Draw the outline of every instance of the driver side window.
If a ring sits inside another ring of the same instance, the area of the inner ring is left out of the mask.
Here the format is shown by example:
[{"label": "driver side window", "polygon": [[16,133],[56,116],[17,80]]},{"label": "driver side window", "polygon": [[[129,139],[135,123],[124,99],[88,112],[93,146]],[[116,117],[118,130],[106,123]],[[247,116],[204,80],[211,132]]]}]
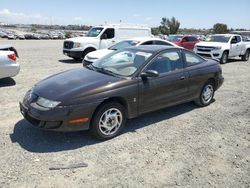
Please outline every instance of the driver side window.
[{"label": "driver side window", "polygon": [[115,32],[113,28],[110,28],[106,29],[102,35],[106,35],[105,34],[107,35],[107,39],[111,39],[114,38],[115,34]]},{"label": "driver side window", "polygon": [[163,53],[157,56],[153,61],[147,68],[147,70],[154,70],[158,72],[160,74],[169,72],[173,71],[177,69],[182,69],[183,67],[183,66],[179,53],[176,51],[169,51],[164,53]]}]

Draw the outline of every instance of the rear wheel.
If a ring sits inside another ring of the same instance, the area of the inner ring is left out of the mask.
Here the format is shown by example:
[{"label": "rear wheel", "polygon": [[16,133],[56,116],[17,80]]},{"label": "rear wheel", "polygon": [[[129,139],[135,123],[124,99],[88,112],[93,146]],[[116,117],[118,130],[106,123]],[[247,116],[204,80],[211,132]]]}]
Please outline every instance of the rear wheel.
[{"label": "rear wheel", "polygon": [[214,96],[214,84],[210,81],[206,83],[203,87],[200,94],[199,99],[195,100],[195,102],[197,105],[202,107],[207,106],[211,103]]},{"label": "rear wheel", "polygon": [[228,60],[228,53],[226,50],[225,53],[224,51],[220,60],[221,65],[222,64],[226,64]]},{"label": "rear wheel", "polygon": [[125,108],[120,104],[116,102],[111,102],[107,103],[104,103],[96,112],[93,118],[92,117],[91,127],[91,131],[93,135],[99,139],[109,139],[114,137],[118,135],[124,126],[126,122],[127,117]]},{"label": "rear wheel", "polygon": [[250,53],[250,49],[246,50],[246,53],[241,57],[242,61],[248,61]]}]

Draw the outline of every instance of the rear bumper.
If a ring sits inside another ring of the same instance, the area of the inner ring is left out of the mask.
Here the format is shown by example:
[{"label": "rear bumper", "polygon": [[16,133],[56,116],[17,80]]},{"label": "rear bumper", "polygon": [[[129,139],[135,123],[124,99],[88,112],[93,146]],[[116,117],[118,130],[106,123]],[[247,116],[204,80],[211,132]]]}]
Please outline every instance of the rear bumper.
[{"label": "rear bumper", "polygon": [[[20,109],[20,111],[25,119],[35,127],[42,129],[43,129],[62,132],[70,132],[75,131],[88,130],[90,125],[90,121],[93,113],[97,105],[96,103],[87,104],[74,106],[72,107],[66,107],[50,109],[40,109],[33,104],[29,105],[25,105],[25,104],[21,102],[19,103]],[[68,122],[71,120],[78,119],[80,118],[88,118],[88,121],[83,123],[84,122],[78,123],[72,123]]]},{"label": "rear bumper", "polygon": [[0,78],[14,77],[15,76],[20,72],[20,65],[15,63],[16,64],[11,64],[0,68],[3,70],[1,71],[0,72],[2,72],[2,74],[0,74]]}]

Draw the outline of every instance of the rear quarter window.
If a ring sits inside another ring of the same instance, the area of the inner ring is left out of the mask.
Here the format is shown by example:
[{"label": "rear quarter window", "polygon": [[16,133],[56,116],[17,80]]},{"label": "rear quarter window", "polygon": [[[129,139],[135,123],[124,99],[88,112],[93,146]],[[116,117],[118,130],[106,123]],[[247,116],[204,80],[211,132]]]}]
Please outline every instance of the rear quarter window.
[{"label": "rear quarter window", "polygon": [[200,57],[195,54],[188,51],[184,51],[183,54],[184,54],[184,58],[186,62],[187,66],[190,66],[199,64],[205,62],[205,61],[204,59]]}]

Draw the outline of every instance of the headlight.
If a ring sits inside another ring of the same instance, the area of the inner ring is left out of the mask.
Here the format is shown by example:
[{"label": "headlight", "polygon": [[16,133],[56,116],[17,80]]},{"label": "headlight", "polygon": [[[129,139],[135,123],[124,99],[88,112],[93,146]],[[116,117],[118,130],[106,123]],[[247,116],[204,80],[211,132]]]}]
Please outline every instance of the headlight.
[{"label": "headlight", "polygon": [[60,102],[58,101],[54,101],[46,99],[42,97],[39,97],[36,103],[41,106],[44,107],[49,108],[53,108],[57,106]]},{"label": "headlight", "polygon": [[214,50],[218,50],[222,48],[221,46],[216,46],[218,47],[214,47]]},{"label": "headlight", "polygon": [[81,43],[76,42],[75,44],[74,42],[74,48],[77,48],[81,46]]}]

